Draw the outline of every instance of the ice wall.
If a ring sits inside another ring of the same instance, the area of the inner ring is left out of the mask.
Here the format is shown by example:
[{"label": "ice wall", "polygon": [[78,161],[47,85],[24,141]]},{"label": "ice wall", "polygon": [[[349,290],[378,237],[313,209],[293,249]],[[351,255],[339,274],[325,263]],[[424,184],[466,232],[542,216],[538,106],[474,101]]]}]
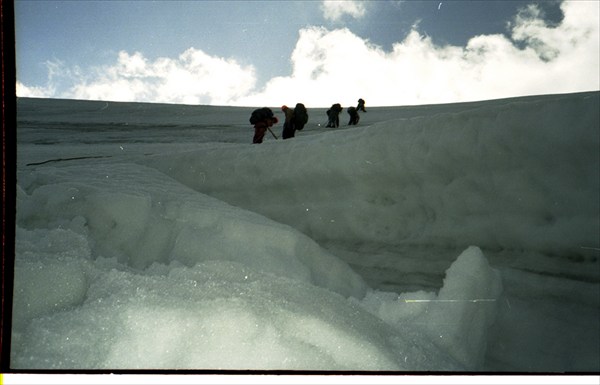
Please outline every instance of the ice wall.
[{"label": "ice wall", "polygon": [[205,260],[237,260],[263,271],[320,285],[344,295],[362,297],[366,289],[364,282],[344,262],[329,254],[303,234],[263,217],[228,205],[205,195],[196,193],[155,171],[135,164],[105,164],[92,167],[82,166],[58,168],[49,167],[32,173],[21,173],[18,201],[17,226],[30,229],[41,228],[71,229],[90,241],[90,252],[79,257],[97,257],[114,258],[127,266],[137,269],[144,269],[156,262],[166,264],[175,261],[191,266]]},{"label": "ice wall", "polygon": [[[192,188],[291,225],[316,239],[335,239],[347,242],[359,240],[392,244],[417,244],[464,248],[472,243],[491,250],[528,250],[554,255],[577,257],[589,255],[588,248],[598,248],[599,135],[598,92],[542,98],[527,98],[457,105],[443,109],[397,109],[397,114],[409,117],[396,119],[385,108],[386,120],[369,126],[296,138],[282,143],[273,141],[260,146],[221,148],[161,156],[146,162]],[[370,108],[366,119],[372,119],[379,110]],[[182,163],[188,164],[183,168],[175,167]]]},{"label": "ice wall", "polygon": [[[83,163],[71,166],[41,168],[20,174],[18,197],[14,303],[11,366],[17,369],[250,369],[347,370],[475,370],[481,368],[488,326],[495,319],[494,309],[500,294],[500,281],[477,248],[468,249],[449,270],[442,291],[425,295],[433,300],[423,306],[412,299],[422,297],[421,293],[405,293],[409,301],[400,301],[397,294],[373,292],[346,264],[294,229],[190,190],[152,169],[135,164]],[[369,297],[383,298],[391,314],[410,314],[402,320],[371,310]],[[449,311],[438,306],[449,298],[457,303]],[[490,301],[471,307],[470,301],[481,298]]]}]

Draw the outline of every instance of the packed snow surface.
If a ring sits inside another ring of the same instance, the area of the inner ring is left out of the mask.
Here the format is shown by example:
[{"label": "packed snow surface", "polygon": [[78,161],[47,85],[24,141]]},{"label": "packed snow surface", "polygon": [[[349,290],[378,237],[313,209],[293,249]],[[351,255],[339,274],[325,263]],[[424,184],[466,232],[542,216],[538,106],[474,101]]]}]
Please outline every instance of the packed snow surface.
[{"label": "packed snow surface", "polygon": [[[339,129],[325,128],[325,109],[309,109],[309,124],[285,142],[267,134],[264,144],[250,145],[254,131],[247,121],[253,108],[31,99],[18,99],[16,248],[11,368],[18,369],[224,369],[565,372],[600,370],[600,213],[599,92],[588,92],[441,105],[368,108],[357,126],[348,126],[345,111]],[[284,114],[272,107],[282,122]]]}]

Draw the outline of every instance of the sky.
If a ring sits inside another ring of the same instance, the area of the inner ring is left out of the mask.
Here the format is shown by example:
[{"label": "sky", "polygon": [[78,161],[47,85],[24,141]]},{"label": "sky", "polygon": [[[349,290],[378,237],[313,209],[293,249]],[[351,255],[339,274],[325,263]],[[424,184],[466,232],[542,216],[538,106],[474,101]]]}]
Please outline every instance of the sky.
[{"label": "sky", "polygon": [[328,106],[334,103],[354,104],[359,97],[365,99],[368,105],[397,105],[468,101],[537,94],[599,90],[599,2],[595,0],[559,1],[174,1],[53,1],[15,0],[17,96],[195,104],[259,106],[303,102],[308,106]]}]

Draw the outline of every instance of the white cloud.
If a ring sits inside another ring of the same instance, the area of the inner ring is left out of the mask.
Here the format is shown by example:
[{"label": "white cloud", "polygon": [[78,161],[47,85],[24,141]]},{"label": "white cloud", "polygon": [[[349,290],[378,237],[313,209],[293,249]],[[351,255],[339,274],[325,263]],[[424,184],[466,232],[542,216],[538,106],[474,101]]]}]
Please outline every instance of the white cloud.
[{"label": "white cloud", "polygon": [[162,58],[149,62],[140,52],[131,55],[126,52],[120,52],[117,64],[111,67],[99,69],[100,75],[92,82],[79,84],[72,89],[73,96],[78,99],[126,100],[147,101],[167,101],[173,103],[196,104],[227,104],[232,100],[248,93],[255,85],[256,79],[254,67],[243,67],[234,60],[212,57],[200,50],[189,48],[176,59]]},{"label": "white cloud", "polygon": [[[19,83],[17,94],[23,96],[58,97],[84,99],[257,106],[289,104],[302,101],[308,106],[328,106],[337,102],[347,105],[354,104],[360,96],[370,105],[399,105],[456,102],[538,94],[600,90],[599,69],[599,1],[575,1],[562,3],[564,19],[560,25],[553,27],[546,25],[533,5],[518,14],[511,25],[511,39],[501,35],[483,35],[472,38],[465,47],[434,45],[430,38],[420,35],[416,25],[403,41],[394,44],[391,51],[386,51],[357,36],[347,29],[328,30],[321,27],[302,28],[291,58],[293,69],[291,75],[273,78],[260,90],[256,89],[255,67],[241,65],[234,60],[210,56],[200,50],[190,48],[177,58],[161,58],[151,61],[139,53],[121,52],[116,64],[99,68],[85,75],[77,68],[70,69],[60,62],[48,63],[50,76],[47,87],[29,87]],[[62,75],[74,85],[64,92],[57,92]]]},{"label": "white cloud", "polygon": [[[563,22],[555,28],[547,26],[538,16],[536,8],[528,8],[517,16],[512,26],[512,40],[502,35],[484,35],[471,38],[466,47],[446,46],[442,47],[434,45],[430,38],[421,36],[415,28],[402,42],[395,43],[391,52],[386,52],[358,37],[345,28],[331,31],[319,27],[303,28],[292,56],[293,70],[292,76],[273,78],[261,92],[242,99],[242,104],[281,104],[282,94],[286,103],[301,101],[308,105],[327,106],[338,101],[344,105],[354,104],[357,98],[362,97],[371,105],[393,105],[439,103],[487,99],[538,94],[586,91],[600,89],[599,71],[598,2],[567,2],[562,5],[565,16]],[[525,49],[517,48],[515,41],[526,43]]]},{"label": "white cloud", "polygon": [[321,9],[325,18],[332,21],[338,21],[345,15],[358,19],[366,14],[365,1],[349,0],[324,0],[321,5]]},{"label": "white cloud", "polygon": [[243,67],[234,60],[209,56],[200,50],[189,48],[176,59],[162,58],[150,61],[138,52],[131,54],[123,51],[119,53],[116,65],[97,67],[85,75],[78,71],[71,71],[61,63],[48,63],[50,84],[45,88],[30,88],[19,83],[17,95],[22,96],[32,96],[47,97],[56,88],[54,84],[58,73],[68,76],[74,85],[56,97],[83,99],[126,101],[164,102],[190,104],[227,104],[231,101],[249,93],[255,86],[256,78],[253,66]]},{"label": "white cloud", "polygon": [[53,98],[56,94],[56,90],[48,86],[44,87],[40,87],[34,86],[29,87],[18,81],[17,80],[16,87],[16,94],[20,97],[28,97],[47,98]]},{"label": "white cloud", "polygon": [[76,75],[79,71],[78,66],[71,69],[66,66],[65,63],[59,60],[51,60],[44,62],[48,73],[48,80],[46,86],[28,86],[17,80],[16,87],[16,92],[19,97],[33,97],[48,98],[57,97],[61,94],[57,91],[62,88],[62,83],[67,82],[71,83],[77,81],[77,77]]}]

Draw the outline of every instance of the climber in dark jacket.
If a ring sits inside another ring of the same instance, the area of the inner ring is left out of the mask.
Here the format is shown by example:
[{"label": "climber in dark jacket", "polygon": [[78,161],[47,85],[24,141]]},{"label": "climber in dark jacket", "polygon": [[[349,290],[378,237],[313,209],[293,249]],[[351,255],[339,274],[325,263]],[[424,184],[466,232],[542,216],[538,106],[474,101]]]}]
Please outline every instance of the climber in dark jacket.
[{"label": "climber in dark jacket", "polygon": [[339,103],[333,104],[329,110],[327,110],[328,122],[329,123],[325,126],[328,127],[332,127],[330,128],[339,127],[339,113],[344,110],[343,109]]},{"label": "climber in dark jacket", "polygon": [[358,104],[356,108],[357,111],[367,112],[365,108],[365,101],[361,98],[359,99],[358,100]]},{"label": "climber in dark jacket", "polygon": [[358,124],[360,118],[357,109],[354,107],[349,107],[347,111],[350,116],[350,120],[348,124],[350,125],[354,125]]}]

